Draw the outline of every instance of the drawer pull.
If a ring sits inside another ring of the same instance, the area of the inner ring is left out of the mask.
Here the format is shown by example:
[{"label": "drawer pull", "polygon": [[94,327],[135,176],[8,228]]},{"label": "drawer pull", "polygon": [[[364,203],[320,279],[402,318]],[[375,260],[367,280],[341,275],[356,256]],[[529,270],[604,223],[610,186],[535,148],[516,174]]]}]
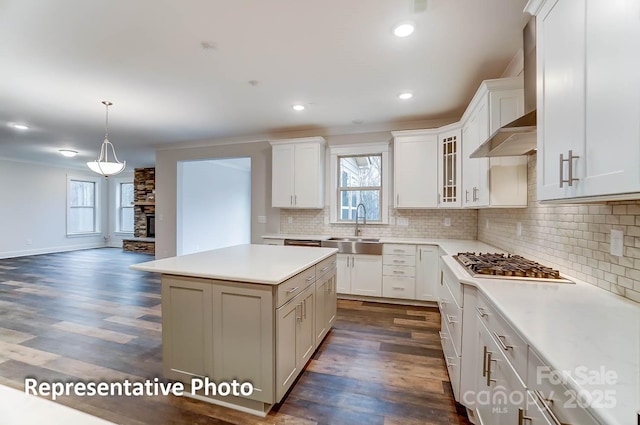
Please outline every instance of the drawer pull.
[{"label": "drawer pull", "polygon": [[496,380],[491,378],[491,362],[496,362],[496,360],[492,358],[492,353],[493,352],[487,351],[487,364],[486,379],[486,383],[489,388],[491,386],[491,382],[497,382]]},{"label": "drawer pull", "polygon": [[449,359],[454,359],[451,357],[447,357],[449,356],[445,357],[445,360],[447,368],[449,368],[453,366],[456,366],[454,362],[453,364],[453,360],[451,360],[451,363]]},{"label": "drawer pull", "polygon": [[548,413],[555,425],[570,425],[559,422],[561,421],[559,420],[551,409],[549,403],[553,403],[553,400],[545,398],[543,394],[538,390],[533,391],[543,406],[543,409]]},{"label": "drawer pull", "polygon": [[396,274],[405,274],[405,272],[403,271],[398,270],[394,270],[393,273]]},{"label": "drawer pull", "polygon": [[452,320],[456,318],[456,316],[454,315],[446,315],[447,321],[450,324],[460,323],[458,321],[454,320]]},{"label": "drawer pull", "polygon": [[402,287],[395,286],[391,288],[394,290],[400,290],[404,291],[405,289],[406,288]]},{"label": "drawer pull", "polygon": [[488,351],[486,346],[484,346],[483,349],[483,370],[482,368],[483,373],[482,376],[485,377],[486,377],[487,369],[487,357]]},{"label": "drawer pull", "polygon": [[402,249],[394,249],[393,252],[402,253],[403,253],[406,251]]},{"label": "drawer pull", "polygon": [[394,263],[405,263],[405,261],[403,260],[393,260]]},{"label": "drawer pull", "polygon": [[444,335],[447,335],[442,332],[442,331],[438,331],[441,341],[448,339],[450,339]]},{"label": "drawer pull", "polygon": [[[302,311],[301,313],[302,307],[301,309],[301,304],[297,304],[295,308],[295,313],[296,321],[302,321]],[[300,315],[298,315],[299,309],[300,311]]]},{"label": "drawer pull", "polygon": [[337,262],[335,259],[334,262],[333,260],[331,264],[333,265],[331,266],[335,266],[337,263]]},{"label": "drawer pull", "polygon": [[315,275],[313,275],[306,278],[307,283],[308,282],[314,279],[315,277]]},{"label": "drawer pull", "polygon": [[530,417],[524,415],[524,409],[520,408],[518,410],[518,420],[517,424],[520,425],[524,425],[524,422],[525,420],[531,422],[533,419]]},{"label": "drawer pull", "polygon": [[488,317],[488,315],[483,308],[476,306],[475,307],[476,310],[480,316],[481,317]]},{"label": "drawer pull", "polygon": [[297,286],[291,289],[286,291],[286,294],[290,294],[298,290],[299,288],[299,286]]},{"label": "drawer pull", "polygon": [[506,345],[504,341],[504,339],[507,337],[499,335],[495,332],[493,332],[493,334],[498,342],[502,349],[506,351],[510,349],[514,349],[512,345]]},{"label": "drawer pull", "polygon": [[322,268],[321,267],[320,272],[323,272],[329,269],[330,267],[328,266],[326,266]]}]

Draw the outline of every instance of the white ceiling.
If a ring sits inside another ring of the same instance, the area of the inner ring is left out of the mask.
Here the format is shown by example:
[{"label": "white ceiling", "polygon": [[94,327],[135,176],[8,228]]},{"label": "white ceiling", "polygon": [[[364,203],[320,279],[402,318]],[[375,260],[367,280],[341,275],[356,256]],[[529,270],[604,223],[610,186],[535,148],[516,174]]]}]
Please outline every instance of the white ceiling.
[{"label": "white ceiling", "polygon": [[[104,100],[110,100],[110,137],[120,158],[133,167],[154,164],[154,146],[182,141],[280,133],[291,130],[310,129],[319,134],[361,132],[375,124],[399,129],[409,121],[459,117],[481,80],[499,77],[521,45],[521,31],[528,18],[522,11],[527,0],[428,0],[425,11],[416,13],[410,0],[0,0],[0,157],[81,166],[96,156],[104,135]],[[391,35],[394,24],[408,19],[417,23],[414,35],[403,39]],[[73,159],[62,158],[56,150],[67,147],[81,152]],[[396,96],[405,90],[415,93],[412,100],[400,101]],[[9,123],[25,123],[32,128],[25,132],[9,127]],[[291,105],[299,102],[308,106],[304,112],[293,112]],[[213,44],[213,49],[203,49],[201,42]]]}]

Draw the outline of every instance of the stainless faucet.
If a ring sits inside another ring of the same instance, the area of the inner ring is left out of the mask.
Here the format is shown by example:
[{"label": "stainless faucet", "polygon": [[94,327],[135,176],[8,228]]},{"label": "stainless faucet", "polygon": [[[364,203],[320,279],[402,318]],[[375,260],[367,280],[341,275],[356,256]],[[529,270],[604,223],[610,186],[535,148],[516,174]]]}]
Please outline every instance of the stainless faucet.
[{"label": "stainless faucet", "polygon": [[[356,219],[355,236],[360,236],[361,231],[359,228],[359,219],[362,218],[363,220],[363,224],[366,224],[366,208],[364,204],[363,203],[359,203],[356,208]],[[358,213],[360,208],[361,206],[365,214],[361,218]]]}]

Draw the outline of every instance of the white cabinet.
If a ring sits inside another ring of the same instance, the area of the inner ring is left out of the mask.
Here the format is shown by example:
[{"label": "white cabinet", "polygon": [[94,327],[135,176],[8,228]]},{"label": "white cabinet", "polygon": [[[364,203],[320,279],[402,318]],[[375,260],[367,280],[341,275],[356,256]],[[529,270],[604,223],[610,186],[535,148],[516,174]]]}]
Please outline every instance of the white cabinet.
[{"label": "white cabinet", "polygon": [[605,197],[611,199],[637,198],[640,191],[640,128],[637,123],[640,116],[640,75],[637,71],[640,61],[640,56],[628,53],[640,51],[640,26],[637,19],[640,13],[640,3],[621,0],[606,2],[595,0],[579,0],[568,2],[548,0],[540,6],[535,2],[528,11],[537,15],[538,199],[579,201],[583,198]]},{"label": "white cabinet", "polygon": [[438,137],[438,157],[439,161],[438,168],[438,206],[442,208],[462,207],[460,190],[462,182],[462,168],[461,129],[458,124],[441,128]]},{"label": "white cabinet", "polygon": [[337,254],[337,280],[338,293],[378,297],[382,296],[382,256],[376,255]]},{"label": "white cabinet", "polygon": [[415,299],[416,291],[416,245],[383,244],[383,291],[382,295],[387,298],[411,299]]},{"label": "white cabinet", "polygon": [[431,131],[420,132],[416,131],[406,132],[391,132],[394,136],[394,208],[436,208],[438,204],[438,146],[439,142],[437,134]]},{"label": "white cabinet", "polygon": [[315,348],[314,319],[314,299],[315,285],[312,284],[294,298],[276,310],[276,392],[277,400],[281,400],[288,390],[313,353]]},{"label": "white cabinet", "polygon": [[283,208],[324,208],[324,188],[325,140],[321,137],[313,137],[311,138],[293,139],[270,142],[272,146],[272,206]]},{"label": "white cabinet", "polygon": [[498,129],[522,115],[524,108],[524,97],[521,78],[506,78],[504,79],[487,80],[483,82],[463,115],[462,144],[463,159],[462,206],[471,208],[488,207],[523,207],[527,205],[527,157],[469,158],[471,154]]},{"label": "white cabinet", "polygon": [[418,257],[416,261],[416,299],[424,301],[433,301],[437,300],[437,292],[438,280],[440,275],[439,270],[439,246],[419,245],[417,248]]},{"label": "white cabinet", "polygon": [[319,346],[331,327],[335,321],[337,309],[336,289],[336,282],[335,263],[325,273],[318,277],[315,286],[315,324],[316,346]]}]

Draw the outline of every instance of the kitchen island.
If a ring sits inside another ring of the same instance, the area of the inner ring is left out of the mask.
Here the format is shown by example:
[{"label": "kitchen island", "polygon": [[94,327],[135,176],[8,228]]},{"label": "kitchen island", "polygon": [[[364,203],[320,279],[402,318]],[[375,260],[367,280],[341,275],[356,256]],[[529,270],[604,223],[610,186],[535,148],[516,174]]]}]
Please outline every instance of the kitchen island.
[{"label": "kitchen island", "polygon": [[[240,245],[133,265],[132,269],[162,274],[162,317],[163,371],[164,377],[185,383],[185,394],[214,403],[263,416],[282,399],[326,335],[334,322],[336,313],[336,249],[330,248],[253,245]],[[228,387],[220,383],[236,384],[251,383],[251,394],[226,394]],[[195,387],[206,380],[214,384],[199,388]]]}]

